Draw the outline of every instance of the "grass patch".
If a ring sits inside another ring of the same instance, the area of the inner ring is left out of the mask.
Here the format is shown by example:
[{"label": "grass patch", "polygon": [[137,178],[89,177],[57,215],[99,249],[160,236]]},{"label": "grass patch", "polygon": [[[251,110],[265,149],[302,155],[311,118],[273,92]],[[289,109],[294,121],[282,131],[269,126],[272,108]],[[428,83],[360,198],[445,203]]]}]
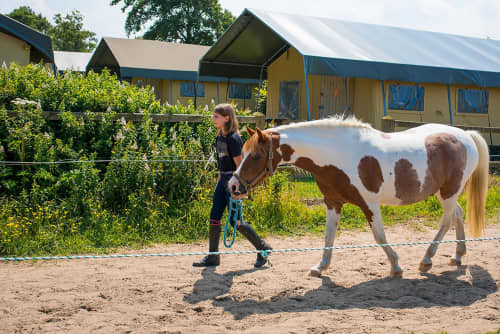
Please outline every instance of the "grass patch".
[{"label": "grass patch", "polygon": [[[30,256],[82,254],[87,253],[102,254],[114,252],[121,248],[129,248],[136,249],[159,243],[183,243],[206,239],[208,235],[208,219],[211,207],[211,187],[207,186],[197,200],[183,205],[164,204],[148,207],[137,207],[114,213],[93,202],[88,203],[89,215],[85,217],[70,216],[64,202],[47,202],[44,206],[23,208],[22,203],[6,199],[0,200],[0,222],[1,256]],[[309,234],[324,234],[326,211],[323,205],[307,205],[301,201],[305,194],[317,194],[311,181],[290,182],[286,173],[278,173],[265,185],[254,192],[252,201],[245,201],[243,214],[245,220],[251,222],[255,229],[264,236],[269,235],[295,236]],[[382,206],[382,212],[385,226],[389,226],[402,223],[416,230],[426,227],[436,228],[442,211],[439,201],[434,196],[416,204],[398,207]],[[363,214],[359,208],[353,205],[347,204],[343,208],[338,230],[365,230],[369,227]],[[492,175],[487,200],[487,217],[497,225],[500,205],[500,178]],[[461,196],[460,203],[465,208],[465,199]]]}]

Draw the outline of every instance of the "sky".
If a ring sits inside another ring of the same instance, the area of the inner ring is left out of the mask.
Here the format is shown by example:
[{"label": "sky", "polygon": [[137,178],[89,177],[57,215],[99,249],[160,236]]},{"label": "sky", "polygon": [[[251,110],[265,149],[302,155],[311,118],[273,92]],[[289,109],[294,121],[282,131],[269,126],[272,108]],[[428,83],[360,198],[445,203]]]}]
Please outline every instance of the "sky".
[{"label": "sky", "polygon": [[[413,29],[447,33],[500,40],[500,0],[351,0],[347,1],[331,0],[312,0],[308,1],[300,0],[218,0],[222,7],[229,10],[235,17],[239,16],[245,7],[311,16],[315,16],[367,23],[387,25]],[[53,23],[53,16],[57,13],[66,14],[77,8],[84,16],[84,28],[96,33],[98,40],[102,37],[127,37],[124,27],[126,14],[121,12],[121,5],[115,6],[109,6],[110,0],[0,0],[0,13],[5,14],[20,6],[29,6],[37,12],[42,14]]]}]

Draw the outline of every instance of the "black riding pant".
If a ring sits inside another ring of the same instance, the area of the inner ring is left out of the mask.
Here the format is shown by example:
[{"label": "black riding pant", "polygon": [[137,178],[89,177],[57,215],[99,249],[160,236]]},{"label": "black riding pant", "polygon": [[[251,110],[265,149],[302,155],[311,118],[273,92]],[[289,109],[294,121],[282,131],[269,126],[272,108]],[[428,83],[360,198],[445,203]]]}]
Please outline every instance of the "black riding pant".
[{"label": "black riding pant", "polygon": [[[223,215],[226,208],[229,204],[229,200],[231,196],[228,187],[228,183],[232,176],[232,172],[221,172],[221,176],[216,186],[215,191],[213,197],[213,201],[211,210],[210,215],[210,225],[220,225],[221,220]],[[242,218],[238,215],[237,219],[239,220]]]}]

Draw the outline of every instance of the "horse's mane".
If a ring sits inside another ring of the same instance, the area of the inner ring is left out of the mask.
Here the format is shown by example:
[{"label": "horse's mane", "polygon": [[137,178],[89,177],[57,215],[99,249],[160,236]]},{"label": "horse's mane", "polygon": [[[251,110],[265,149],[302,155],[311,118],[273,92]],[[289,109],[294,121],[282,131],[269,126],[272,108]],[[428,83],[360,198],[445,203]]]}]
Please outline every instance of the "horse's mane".
[{"label": "horse's mane", "polygon": [[[275,132],[279,132],[283,130],[294,129],[326,128],[336,128],[340,127],[359,128],[367,128],[371,129],[373,127],[369,124],[365,123],[353,116],[336,115],[325,119],[295,123],[284,125],[277,127],[264,130],[267,133]],[[263,151],[264,149],[262,145],[260,145],[256,136],[253,136],[248,139],[243,148],[244,151],[257,151],[255,150]]]},{"label": "horse's mane", "polygon": [[349,127],[354,128],[371,128],[373,127],[369,124],[361,121],[354,116],[335,115],[329,118],[318,120],[302,122],[294,123],[273,128],[266,131],[274,131],[278,132],[282,130],[293,129],[319,128]]}]

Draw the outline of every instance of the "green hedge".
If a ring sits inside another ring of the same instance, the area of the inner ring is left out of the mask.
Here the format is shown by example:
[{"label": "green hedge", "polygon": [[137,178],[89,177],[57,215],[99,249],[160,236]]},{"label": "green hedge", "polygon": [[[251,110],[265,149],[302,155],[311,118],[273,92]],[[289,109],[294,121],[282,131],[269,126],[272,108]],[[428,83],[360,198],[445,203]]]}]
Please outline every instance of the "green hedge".
[{"label": "green hedge", "polygon": [[[209,159],[214,150],[215,130],[209,119],[202,123],[153,123],[150,116],[154,113],[179,113],[210,114],[214,106],[203,106],[195,110],[192,105],[160,105],[149,87],[143,89],[121,82],[107,71],[85,75],[70,73],[54,76],[40,65],[16,66],[0,69],[0,161],[43,162],[74,160],[80,163],[33,165],[0,165],[0,255],[37,255],[108,251],[112,247],[144,245],[153,242],[183,242],[206,237],[208,220],[216,177],[215,163],[185,161]],[[324,210],[316,208],[309,208],[289,196],[292,192],[281,193],[284,177],[277,176],[270,184],[256,192],[256,202],[246,205],[245,211],[258,230],[292,231],[304,222],[293,220],[285,211],[292,210],[309,223],[324,220]],[[143,121],[132,123],[115,117],[117,113],[144,113]],[[47,121],[41,110],[61,111],[61,121]],[[87,117],[78,119],[72,112],[85,112]],[[94,112],[104,113],[102,119],[94,118]],[[17,117],[9,117],[8,111],[17,111]],[[99,163],[94,160],[114,160],[110,163]],[[283,217],[279,224],[273,223],[277,217]],[[157,160],[177,160],[182,162],[170,162]],[[266,196],[272,188],[273,196]],[[283,197],[283,204],[275,199]],[[249,114],[238,110],[238,114]]]},{"label": "green hedge", "polygon": [[[54,76],[40,65],[16,66],[0,69],[0,161],[36,162],[69,160],[88,161],[77,163],[37,165],[0,165],[0,254],[54,253],[67,248],[105,247],[160,239],[191,240],[205,234],[205,223],[209,208],[205,207],[200,217],[190,212],[209,192],[215,180],[214,163],[188,162],[184,160],[207,160],[214,150],[215,130],[208,119],[201,123],[152,123],[151,113],[210,113],[214,105],[195,110],[192,106],[161,106],[149,88],[142,89],[122,82],[106,71],[86,75],[70,73]],[[144,113],[143,121],[135,123],[114,119],[115,113]],[[57,110],[63,113],[61,121],[46,121],[41,110]],[[72,112],[86,112],[87,118],[76,118]],[[110,163],[95,163],[88,160],[116,160]],[[103,120],[93,117],[93,112],[102,112]],[[7,114],[16,109],[18,116],[13,118]],[[181,221],[186,223],[180,233],[178,225]],[[184,162],[157,162],[157,160],[175,160]],[[66,244],[61,250],[57,245]],[[68,242],[81,246],[69,246]]]},{"label": "green hedge", "polygon": [[[156,98],[154,91],[150,86],[139,88],[124,81],[120,81],[105,68],[100,74],[91,71],[87,74],[72,72],[54,75],[41,64],[31,64],[27,66],[20,66],[13,63],[9,67],[0,69],[0,105],[9,110],[16,110],[16,104],[12,102],[17,98],[39,103],[41,108],[48,111],[95,112],[140,113],[189,114],[210,114],[213,108],[204,105],[194,110],[193,104],[186,106],[180,104],[172,105],[167,104],[161,105]],[[250,115],[252,111],[246,110],[236,110],[239,115]]]}]

